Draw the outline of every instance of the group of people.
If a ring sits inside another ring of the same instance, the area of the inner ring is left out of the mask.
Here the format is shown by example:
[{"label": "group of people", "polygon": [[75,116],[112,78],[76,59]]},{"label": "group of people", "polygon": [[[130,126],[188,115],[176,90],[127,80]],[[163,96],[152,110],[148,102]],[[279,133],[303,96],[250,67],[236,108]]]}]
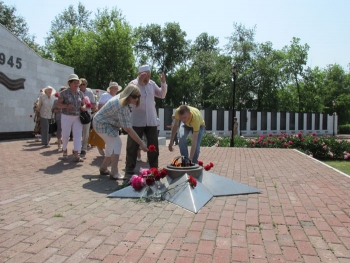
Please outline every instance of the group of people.
[{"label": "group of people", "polygon": [[[63,158],[67,158],[68,154],[67,147],[71,130],[74,138],[73,161],[82,163],[87,149],[87,140],[90,130],[90,124],[82,124],[79,117],[81,111],[88,111],[90,115],[96,110],[92,122],[93,129],[103,140],[105,144],[104,159],[99,169],[101,175],[109,175],[112,180],[124,180],[130,178],[135,172],[139,149],[147,153],[147,160],[151,168],[158,168],[159,147],[158,146],[159,120],[156,113],[154,101],[155,97],[164,99],[168,88],[165,73],[160,74],[160,88],[151,78],[151,71],[149,65],[144,65],[138,68],[138,76],[128,84],[118,98],[116,94],[123,89],[115,82],[111,82],[106,93],[102,95],[97,108],[95,99],[91,90],[87,88],[87,80],[78,78],[76,74],[69,75],[67,83],[68,88],[60,90],[58,96],[54,96],[55,90],[51,87],[44,88],[44,93],[39,99],[37,110],[41,116],[41,130],[42,144],[48,147],[50,138],[48,128],[52,113],[56,113],[56,122],[61,124],[61,134],[57,131],[57,135],[62,137],[57,141],[63,152]],[[197,163],[200,150],[200,145],[205,128],[205,123],[199,110],[187,105],[182,105],[175,110],[171,133],[170,143],[168,149],[172,152],[175,138],[178,133],[178,142],[181,155],[189,158],[193,163]],[[125,175],[119,172],[118,166],[122,145],[120,137],[120,128],[128,134],[126,149]],[[192,131],[192,146],[188,154],[187,137]],[[154,150],[150,151],[147,146],[154,145]],[[56,101],[52,100],[53,96],[58,97]],[[107,170],[111,163],[111,171]],[[147,140],[142,140],[143,135]]]}]

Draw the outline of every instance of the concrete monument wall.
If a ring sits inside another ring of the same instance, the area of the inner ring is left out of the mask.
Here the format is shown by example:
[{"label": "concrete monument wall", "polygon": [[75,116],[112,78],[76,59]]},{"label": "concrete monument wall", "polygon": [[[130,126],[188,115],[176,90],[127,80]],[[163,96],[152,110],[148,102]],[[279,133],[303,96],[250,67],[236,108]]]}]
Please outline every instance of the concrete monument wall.
[{"label": "concrete monument wall", "polygon": [[74,69],[70,67],[50,61],[41,57],[4,27],[0,24],[0,118],[0,139],[9,133],[29,132],[34,130],[33,113],[33,104],[37,99],[41,90],[47,86],[51,86],[58,90],[61,86],[65,86],[69,74],[74,73]]}]

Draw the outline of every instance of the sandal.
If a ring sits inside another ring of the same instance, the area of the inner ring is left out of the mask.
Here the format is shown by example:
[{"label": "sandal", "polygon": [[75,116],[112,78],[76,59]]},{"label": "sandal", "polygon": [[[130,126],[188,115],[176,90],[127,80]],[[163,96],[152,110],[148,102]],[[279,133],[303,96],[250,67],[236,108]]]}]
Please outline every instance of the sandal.
[{"label": "sandal", "polygon": [[75,162],[84,162],[84,160],[78,156],[74,156],[72,161]]},{"label": "sandal", "polygon": [[127,180],[127,178],[125,176],[118,173],[114,175],[111,175],[110,173],[110,179],[113,180]]},{"label": "sandal", "polygon": [[67,153],[67,151],[63,151],[63,159],[67,159],[68,158]]},{"label": "sandal", "polygon": [[103,171],[101,170],[99,170],[101,176],[102,175],[109,175],[110,173],[111,172],[107,169]]}]

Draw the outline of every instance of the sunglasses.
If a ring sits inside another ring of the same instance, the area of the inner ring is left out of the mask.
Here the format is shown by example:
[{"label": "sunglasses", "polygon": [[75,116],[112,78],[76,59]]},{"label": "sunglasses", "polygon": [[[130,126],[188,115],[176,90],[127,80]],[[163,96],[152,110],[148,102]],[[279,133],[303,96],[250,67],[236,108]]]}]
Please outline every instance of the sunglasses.
[{"label": "sunglasses", "polygon": [[133,99],[138,99],[142,96],[140,95],[131,95],[129,96]]},{"label": "sunglasses", "polygon": [[81,84],[79,85],[81,86],[85,86],[87,85],[83,83]]}]

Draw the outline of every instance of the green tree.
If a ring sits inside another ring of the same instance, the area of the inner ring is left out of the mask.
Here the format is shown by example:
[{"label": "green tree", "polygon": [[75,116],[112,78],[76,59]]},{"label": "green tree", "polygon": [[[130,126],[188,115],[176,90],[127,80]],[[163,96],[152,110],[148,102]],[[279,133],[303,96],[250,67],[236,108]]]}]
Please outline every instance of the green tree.
[{"label": "green tree", "polygon": [[283,50],[286,54],[284,70],[286,75],[286,79],[287,83],[294,83],[297,91],[298,107],[298,111],[301,112],[302,108],[302,102],[300,82],[303,76],[304,72],[304,66],[307,64],[309,46],[307,44],[301,45],[300,43],[300,39],[293,37],[290,45],[283,48]]},{"label": "green tree", "polygon": [[44,48],[35,42],[35,36],[30,34],[29,33],[29,28],[25,20],[22,16],[16,14],[17,9],[13,6],[9,6],[5,5],[3,1],[0,1],[0,23],[4,26],[11,32],[25,43],[36,52],[43,56],[44,52]]},{"label": "green tree", "polygon": [[162,71],[166,73],[172,73],[175,71],[176,67],[182,65],[187,59],[188,55],[189,41],[185,40],[186,32],[182,31],[178,23],[166,23],[164,29],[160,25],[152,24],[143,27],[141,26],[134,30],[137,38],[137,41],[135,45],[135,51],[139,64],[147,63],[151,65],[158,73]]},{"label": "green tree", "polygon": [[91,88],[106,89],[111,80],[116,81],[123,86],[127,84],[132,78],[134,74],[134,57],[132,48],[135,41],[132,35],[132,29],[122,16],[121,11],[115,8],[111,10],[106,9],[98,10],[94,19],[89,18],[91,12],[86,10],[83,5],[79,3],[77,12],[72,5],[55,18],[47,40],[47,46],[55,61],[73,67],[78,75],[87,79]]},{"label": "green tree", "polygon": [[235,104],[236,106],[240,96],[243,100],[244,98],[247,108],[252,109],[256,109],[257,107],[256,100],[257,96],[257,92],[259,88],[256,74],[253,74],[254,72],[253,62],[254,60],[257,44],[255,41],[256,27],[249,29],[247,29],[243,24],[233,23],[234,31],[229,38],[229,41],[225,48],[227,55],[232,58],[231,65],[226,65],[231,69],[232,65],[235,64],[237,68],[238,72],[237,83],[237,87]]}]

